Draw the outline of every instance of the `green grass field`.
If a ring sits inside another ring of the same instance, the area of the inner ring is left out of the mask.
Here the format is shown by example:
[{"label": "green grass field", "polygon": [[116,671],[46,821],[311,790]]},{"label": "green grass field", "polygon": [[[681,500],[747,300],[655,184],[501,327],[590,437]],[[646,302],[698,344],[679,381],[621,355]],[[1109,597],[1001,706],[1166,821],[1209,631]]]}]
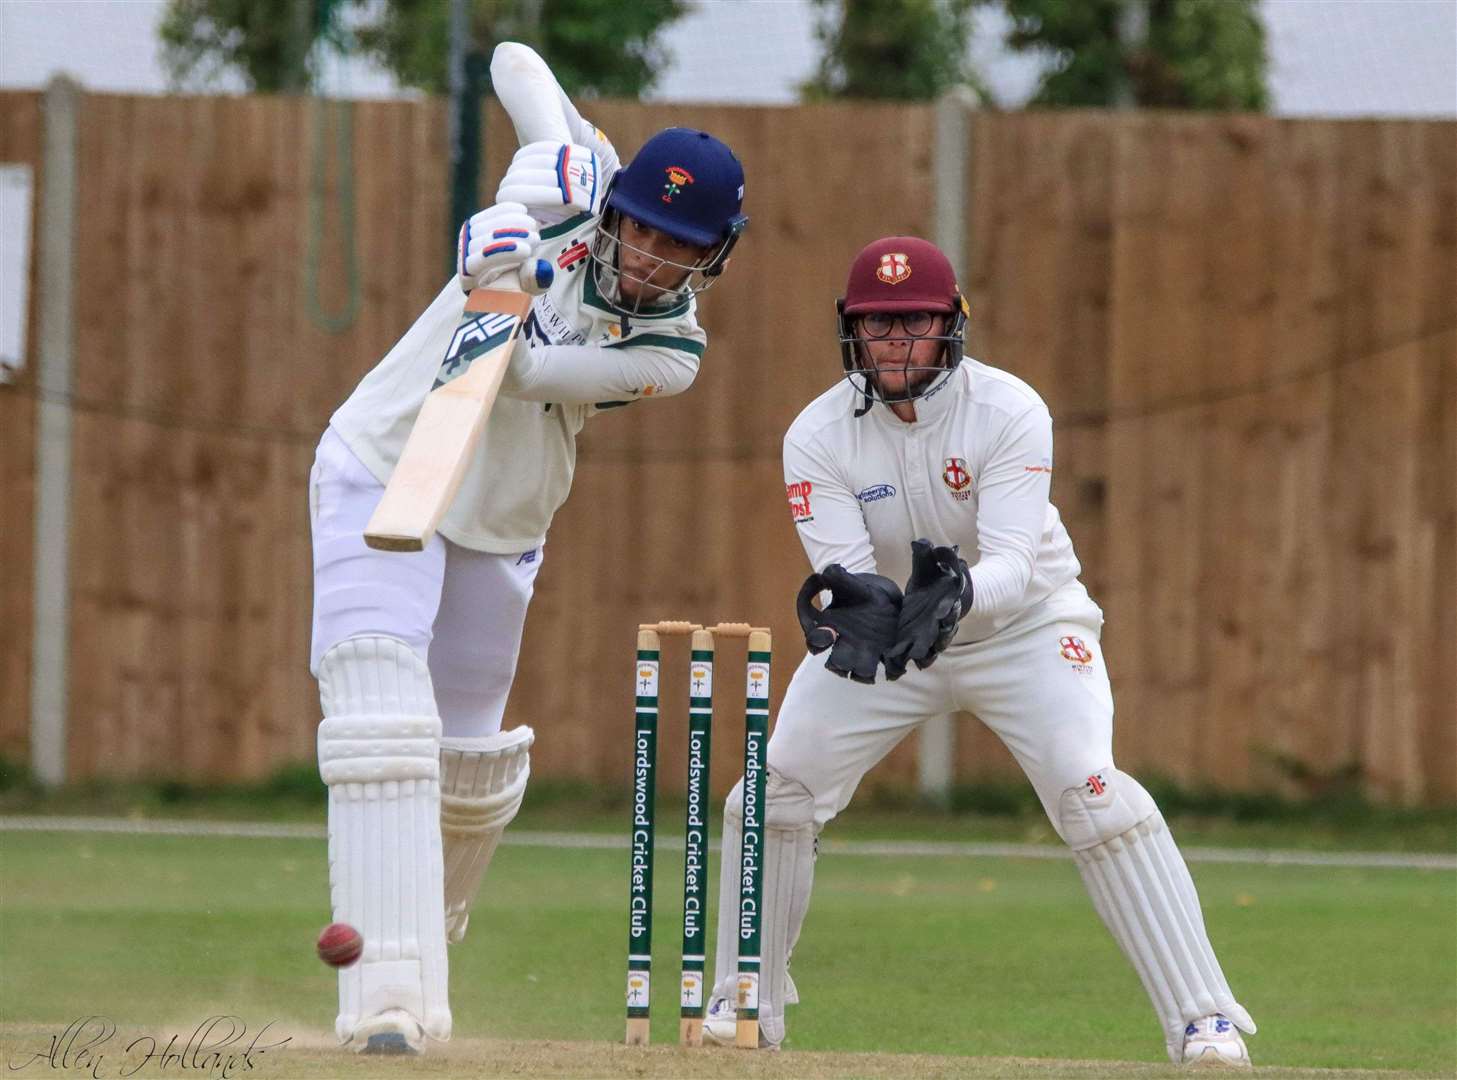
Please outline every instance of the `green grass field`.
[{"label": "green grass field", "polygon": [[[94,1013],[114,1020],[119,1032],[102,1073],[122,1065],[121,1047],[139,1032],[187,1035],[208,1015],[232,1014],[295,1040],[247,1073],[256,1076],[474,1075],[819,1076],[1165,1073],[1161,1038],[1136,978],[1096,919],[1070,862],[1028,859],[879,857],[828,851],[820,859],[813,908],[793,964],[803,1003],[791,1009],[787,1053],[775,1055],[621,1049],[626,877],[625,852],[512,846],[501,849],[466,943],[450,951],[456,1038],[447,1052],[413,1062],[362,1062],[330,1050],[335,978],[312,955],[313,937],[327,917],[327,879],[322,841],[0,832],[4,871],[0,913],[0,1030],[9,1076],[60,1075],[46,1062],[29,1059],[71,1020]],[[1457,1074],[1457,874],[1447,871],[1203,864],[1194,866],[1210,929],[1232,983],[1263,1029],[1250,1045],[1260,1069],[1392,1070],[1388,1076]],[[659,855],[655,1040],[675,1041],[679,855]]]}]

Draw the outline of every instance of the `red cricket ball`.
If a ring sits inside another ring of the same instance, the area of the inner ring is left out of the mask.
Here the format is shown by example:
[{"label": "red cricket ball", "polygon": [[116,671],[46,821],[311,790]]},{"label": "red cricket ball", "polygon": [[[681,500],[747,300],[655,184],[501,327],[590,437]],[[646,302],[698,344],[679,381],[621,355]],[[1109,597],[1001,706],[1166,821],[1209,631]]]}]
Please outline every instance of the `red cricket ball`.
[{"label": "red cricket ball", "polygon": [[336,922],[325,927],[319,935],[317,943],[317,951],[321,960],[334,967],[347,967],[358,961],[363,952],[364,942],[360,932],[349,924]]}]

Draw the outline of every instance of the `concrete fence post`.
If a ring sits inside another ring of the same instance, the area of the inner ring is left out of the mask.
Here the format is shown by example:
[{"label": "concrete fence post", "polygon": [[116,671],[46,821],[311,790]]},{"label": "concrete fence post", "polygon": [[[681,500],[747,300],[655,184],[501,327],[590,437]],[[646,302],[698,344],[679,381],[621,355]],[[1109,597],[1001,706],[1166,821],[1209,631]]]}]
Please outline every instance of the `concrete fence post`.
[{"label": "concrete fence post", "polygon": [[43,174],[38,231],[39,339],[37,345],[36,486],[35,490],[30,754],[33,773],[44,783],[54,786],[67,780],[67,722],[68,718],[72,432],[72,398],[75,342],[74,271],[77,191],[77,141],[81,86],[62,75],[48,84],[43,103]]}]

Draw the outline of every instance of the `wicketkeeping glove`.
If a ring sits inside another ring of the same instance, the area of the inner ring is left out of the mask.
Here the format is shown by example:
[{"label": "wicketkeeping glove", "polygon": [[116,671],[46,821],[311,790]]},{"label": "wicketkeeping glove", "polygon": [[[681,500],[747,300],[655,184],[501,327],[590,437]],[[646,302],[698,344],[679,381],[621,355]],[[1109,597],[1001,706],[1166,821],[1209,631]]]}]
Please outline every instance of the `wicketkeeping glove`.
[{"label": "wicketkeeping glove", "polygon": [[462,225],[459,236],[457,269],[460,286],[467,294],[510,271],[514,271],[531,256],[540,239],[536,223],[520,202],[500,202],[477,213]]},{"label": "wicketkeeping glove", "polygon": [[950,643],[962,616],[971,603],[972,591],[967,563],[959,557],[957,547],[934,546],[929,540],[919,539],[912,542],[912,570],[906,586],[895,643],[883,656],[887,678],[893,682],[904,674],[910,661],[920,669],[926,669]]},{"label": "wicketkeeping glove", "polygon": [[600,213],[606,193],[604,171],[596,154],[586,146],[552,141],[530,143],[517,151],[503,178],[496,194],[497,202],[515,202],[540,210],[559,210],[566,208],[595,215]]},{"label": "wicketkeeping glove", "polygon": [[[874,683],[880,658],[896,641],[902,597],[900,587],[888,578],[872,573],[851,574],[839,564],[831,564],[820,573],[809,575],[797,596],[796,608],[809,650],[815,654],[830,650],[825,666],[830,672],[864,683]],[[822,610],[816,609],[810,601],[822,589],[832,592],[832,602]]]}]

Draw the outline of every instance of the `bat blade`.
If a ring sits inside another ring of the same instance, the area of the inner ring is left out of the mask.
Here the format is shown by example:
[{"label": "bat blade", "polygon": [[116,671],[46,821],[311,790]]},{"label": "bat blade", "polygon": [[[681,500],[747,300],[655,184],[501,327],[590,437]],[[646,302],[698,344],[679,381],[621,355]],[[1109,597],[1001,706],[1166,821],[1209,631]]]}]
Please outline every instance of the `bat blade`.
[{"label": "bat blade", "polygon": [[530,307],[531,296],[513,289],[491,288],[472,291],[431,390],[426,397],[387,487],[363,534],[367,545],[378,550],[405,552],[423,551],[448,509],[468,467],[505,374],[513,346]]}]

